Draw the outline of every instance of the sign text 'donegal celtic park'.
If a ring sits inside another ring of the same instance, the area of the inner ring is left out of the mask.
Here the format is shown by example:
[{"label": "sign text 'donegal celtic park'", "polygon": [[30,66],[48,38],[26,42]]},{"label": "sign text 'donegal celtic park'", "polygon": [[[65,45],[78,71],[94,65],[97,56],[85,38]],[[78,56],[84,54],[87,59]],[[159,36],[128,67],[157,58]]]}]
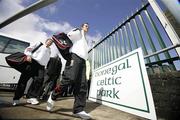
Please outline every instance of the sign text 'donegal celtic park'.
[{"label": "sign text 'donegal celtic park'", "polygon": [[105,65],[101,67],[94,70],[92,78],[91,83],[89,98],[91,100],[108,106],[140,116],[151,119],[156,119],[156,117],[152,95],[150,86],[146,70],[142,53],[142,50],[139,48]]},{"label": "sign text 'donegal celtic park'", "polygon": [[[119,63],[118,65],[114,65],[111,69],[111,67],[108,67],[108,68],[95,73],[95,77],[98,77],[105,76],[104,79],[99,79],[96,83],[97,86],[102,86],[100,87],[107,86],[117,86],[115,85],[119,86],[121,83],[121,76],[116,76],[117,72],[119,72],[121,70],[127,69],[131,67],[129,64],[129,60],[128,59],[124,59],[126,60],[122,62],[124,63]],[[111,88],[113,89],[105,90],[101,89],[97,90],[97,96],[101,97],[104,96],[116,99],[120,99],[118,95],[119,91],[120,90],[115,89],[115,87]]]}]

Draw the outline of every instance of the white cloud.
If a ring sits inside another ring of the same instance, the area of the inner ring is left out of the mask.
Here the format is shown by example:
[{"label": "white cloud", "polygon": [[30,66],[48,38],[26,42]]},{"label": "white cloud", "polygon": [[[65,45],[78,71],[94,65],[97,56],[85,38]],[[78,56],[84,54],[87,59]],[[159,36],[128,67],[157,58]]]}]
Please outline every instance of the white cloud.
[{"label": "white cloud", "polygon": [[[1,29],[0,30],[1,33],[10,34],[8,35],[12,36],[16,38],[21,38],[19,39],[27,41],[31,43],[32,43],[36,41],[43,41],[49,37],[51,36],[51,34],[58,32],[67,32],[73,28],[69,23],[64,21],[54,22],[50,21],[47,19],[41,17],[36,14],[32,13],[32,14],[27,15],[20,19],[8,25]],[[23,9],[24,9],[24,6],[21,5],[22,1],[23,0],[1,0],[0,3],[1,4],[0,7],[1,14],[0,15],[0,22],[4,21],[4,20],[18,12]],[[100,39],[102,34],[98,33],[94,36],[87,36],[87,39],[96,41]],[[51,13],[55,12],[56,9],[57,11],[56,7],[51,5],[51,9],[52,7]],[[12,7],[9,7],[10,6]]]},{"label": "white cloud", "polygon": [[[30,14],[8,25],[1,29],[0,28],[0,32],[7,34],[16,38],[16,37],[21,39],[32,43],[38,40],[43,41],[48,37],[50,36],[46,31],[48,30],[49,32],[54,33],[60,31],[65,31],[65,32],[71,29],[72,28],[71,25],[66,22],[61,23],[51,22],[50,21],[39,16],[35,14]],[[3,0],[5,1],[0,1],[1,6],[0,7],[1,14],[0,15],[0,22],[4,21],[4,20],[18,12],[23,9],[25,8],[19,4],[22,2],[19,0],[14,1],[10,0]],[[10,6],[12,7],[9,7]]]},{"label": "white cloud", "polygon": [[97,43],[100,39],[101,41],[102,36],[101,33],[97,32],[95,36],[91,36],[87,35],[87,38],[90,49],[93,45],[93,42]]},{"label": "white cloud", "polygon": [[59,32],[66,32],[70,31],[73,27],[67,22],[63,22],[59,23],[55,22],[51,22],[47,20],[44,19],[43,21],[43,18],[41,22],[43,23],[39,25],[46,30],[50,31],[54,33]]},{"label": "white cloud", "polygon": [[0,12],[1,10],[0,15],[0,22],[1,22],[11,16],[18,12],[24,8],[23,6],[19,5],[19,0],[14,1],[10,0],[0,0]]},{"label": "white cloud", "polygon": [[36,27],[40,25],[38,24],[40,20],[40,18],[38,16],[31,14],[18,20],[8,25],[0,30],[0,32],[3,32],[10,35],[21,39],[29,42],[33,42],[38,40],[43,41],[48,37],[47,33],[43,31],[43,29],[39,27]]},{"label": "white cloud", "polygon": [[[67,22],[61,22],[63,21],[57,22],[52,22],[47,19],[45,19],[41,17],[36,14],[32,13],[32,14],[27,15],[20,19],[0,29],[0,33],[3,33],[25,41],[27,41],[31,43],[33,43],[36,41],[44,41],[49,37],[50,37],[52,33],[61,32],[66,32],[70,31],[73,27]],[[24,6],[21,5],[22,1],[23,0],[0,0],[0,12],[1,10],[0,17],[0,22],[4,21],[4,20],[22,10],[23,8],[24,10]],[[87,36],[87,39],[91,41],[96,41],[100,39],[102,34],[98,33],[94,36]],[[56,7],[51,6],[50,13],[51,15],[54,11],[55,13]],[[63,69],[64,67],[65,61],[61,61],[63,62]],[[91,43],[90,41],[90,45],[91,47]]]}]

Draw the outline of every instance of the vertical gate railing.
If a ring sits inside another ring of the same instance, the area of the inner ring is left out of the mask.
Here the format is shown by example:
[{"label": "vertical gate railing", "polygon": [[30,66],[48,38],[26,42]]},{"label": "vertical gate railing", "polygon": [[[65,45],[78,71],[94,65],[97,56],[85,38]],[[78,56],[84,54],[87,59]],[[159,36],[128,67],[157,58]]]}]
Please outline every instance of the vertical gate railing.
[{"label": "vertical gate railing", "polygon": [[126,54],[131,51],[140,47],[142,48],[144,56],[146,66],[148,70],[148,72],[153,73],[158,69],[160,72],[169,71],[173,71],[178,70],[180,66],[177,65],[180,64],[179,57],[177,53],[176,48],[180,48],[180,43],[173,45],[170,38],[164,29],[164,28],[151,7],[149,3],[145,4],[142,8],[138,10],[119,25],[115,28],[100,41],[94,45],[92,49],[89,51],[89,55],[90,61],[94,63],[92,64],[92,68],[95,69],[121,56]]}]

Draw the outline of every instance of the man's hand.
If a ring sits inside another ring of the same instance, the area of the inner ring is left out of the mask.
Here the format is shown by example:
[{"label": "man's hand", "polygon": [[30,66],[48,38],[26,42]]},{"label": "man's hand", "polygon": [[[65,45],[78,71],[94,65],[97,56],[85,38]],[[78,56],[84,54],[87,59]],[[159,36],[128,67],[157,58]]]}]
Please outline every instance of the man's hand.
[{"label": "man's hand", "polygon": [[31,56],[27,56],[26,61],[31,62],[32,60]]}]

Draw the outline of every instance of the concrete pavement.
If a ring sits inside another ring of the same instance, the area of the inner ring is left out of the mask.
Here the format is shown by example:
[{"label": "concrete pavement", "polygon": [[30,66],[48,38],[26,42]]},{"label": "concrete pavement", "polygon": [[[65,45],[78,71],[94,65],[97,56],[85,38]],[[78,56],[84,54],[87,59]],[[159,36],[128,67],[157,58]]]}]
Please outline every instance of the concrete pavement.
[{"label": "concrete pavement", "polygon": [[[78,118],[72,115],[72,111],[73,101],[74,101],[73,97],[62,97],[58,99],[55,103],[55,106],[51,112],[46,111],[46,101],[41,101],[39,105],[34,105],[28,104],[26,103],[26,99],[24,98],[21,99],[21,104],[17,106],[12,106],[12,104],[13,92],[1,91],[0,92],[0,118],[1,120],[10,119],[15,119],[19,120],[24,119],[30,119],[37,120],[41,119],[43,120],[47,119],[60,120],[80,120],[80,118]],[[96,103],[92,102],[88,100],[87,102],[86,111],[87,112],[93,117],[93,120],[146,120],[146,119],[130,114],[124,112]]]}]

